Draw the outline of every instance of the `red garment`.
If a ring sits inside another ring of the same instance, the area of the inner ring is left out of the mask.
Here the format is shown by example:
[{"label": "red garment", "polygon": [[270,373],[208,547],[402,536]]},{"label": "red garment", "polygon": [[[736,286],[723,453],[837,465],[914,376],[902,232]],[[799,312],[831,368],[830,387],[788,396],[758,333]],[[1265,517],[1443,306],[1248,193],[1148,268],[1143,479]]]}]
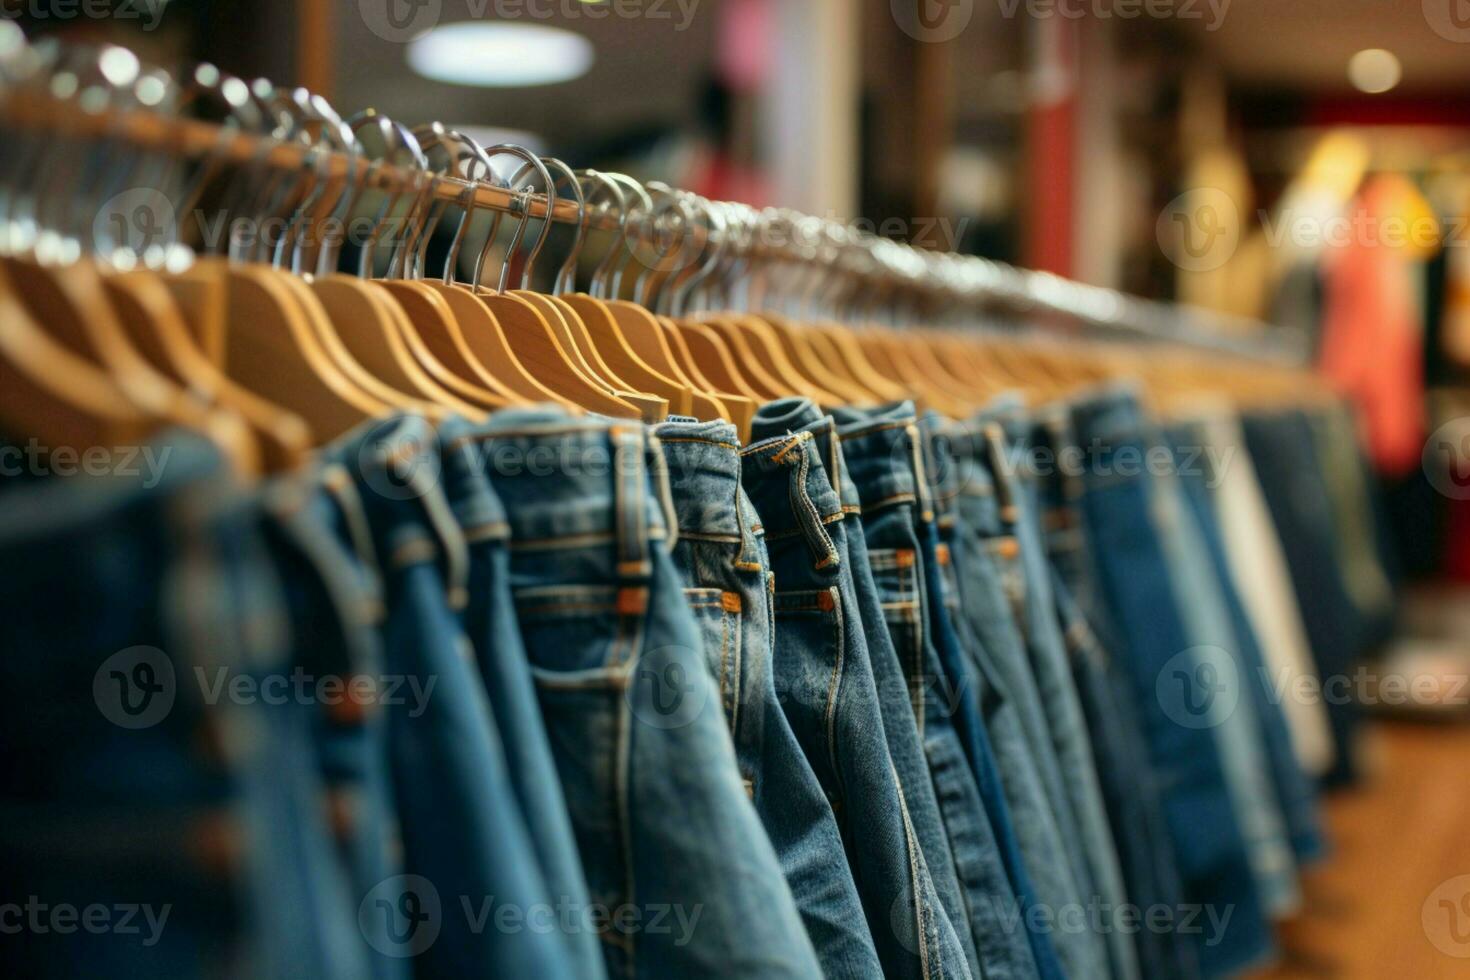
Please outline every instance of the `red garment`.
[{"label": "red garment", "polygon": [[1414,278],[1417,256],[1390,232],[1402,220],[1404,193],[1394,177],[1380,176],[1367,181],[1352,206],[1351,233],[1334,240],[1324,258],[1325,290],[1321,368],[1328,378],[1355,402],[1370,455],[1382,473],[1404,475],[1420,464],[1426,430],[1423,367],[1423,333],[1421,309]]}]

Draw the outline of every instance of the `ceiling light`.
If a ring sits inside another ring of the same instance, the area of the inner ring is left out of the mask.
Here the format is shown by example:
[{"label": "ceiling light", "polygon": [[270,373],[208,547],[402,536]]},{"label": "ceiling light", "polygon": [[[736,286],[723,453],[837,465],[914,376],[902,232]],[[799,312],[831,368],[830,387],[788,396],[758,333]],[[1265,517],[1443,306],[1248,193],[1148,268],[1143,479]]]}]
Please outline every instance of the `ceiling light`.
[{"label": "ceiling light", "polygon": [[1360,91],[1371,94],[1384,93],[1394,88],[1402,78],[1402,68],[1397,56],[1384,49],[1373,48],[1360,51],[1353,55],[1348,65],[1348,75],[1351,82]]},{"label": "ceiling light", "polygon": [[588,72],[594,60],[591,42],[581,35],[560,28],[520,23],[461,22],[433,28],[408,43],[407,59],[411,69],[428,78],[452,84],[486,87],[518,87],[548,84],[574,79]]}]

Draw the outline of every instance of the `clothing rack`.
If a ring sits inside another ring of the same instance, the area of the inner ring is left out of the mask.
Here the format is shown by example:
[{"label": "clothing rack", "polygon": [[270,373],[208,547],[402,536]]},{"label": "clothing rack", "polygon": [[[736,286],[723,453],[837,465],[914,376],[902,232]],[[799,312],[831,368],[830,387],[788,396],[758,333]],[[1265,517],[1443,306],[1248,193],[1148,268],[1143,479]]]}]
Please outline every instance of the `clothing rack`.
[{"label": "clothing rack", "polygon": [[[115,140],[141,148],[226,163],[263,165],[282,170],[308,168],[324,180],[351,179],[361,189],[429,194],[434,200],[494,212],[612,232],[623,231],[633,208],[619,215],[606,205],[587,207],[564,197],[519,187],[370,158],[326,101],[299,88],[287,93],[254,82],[256,102],[271,102],[276,111],[310,105],[318,115],[290,138],[249,132],[237,125],[226,126],[170,114],[184,88],[158,70],[136,75],[154,80],[147,102],[103,72],[88,86],[72,66],[40,68],[33,49],[7,35],[0,44],[0,126]],[[866,282],[906,290],[923,299],[926,308],[953,319],[979,309],[1001,311],[1075,336],[1079,328],[1105,336],[1164,343],[1282,365],[1303,365],[1310,356],[1309,338],[1283,328],[1199,308],[1163,303],[973,256],[944,255],[852,231],[839,222],[772,207],[759,212],[745,206],[711,202],[685,191],[670,191],[672,196],[710,214],[716,208],[740,208],[752,221],[755,234],[722,236],[720,244],[734,255],[798,264],[830,264],[835,253],[823,243],[863,254],[861,267],[848,273]],[[215,86],[223,76],[210,66],[201,66],[194,78],[210,75]],[[102,48],[93,59],[100,64],[104,54],[125,49]],[[314,143],[304,138],[306,127],[317,127]],[[55,84],[66,72],[72,76],[65,84]]]}]

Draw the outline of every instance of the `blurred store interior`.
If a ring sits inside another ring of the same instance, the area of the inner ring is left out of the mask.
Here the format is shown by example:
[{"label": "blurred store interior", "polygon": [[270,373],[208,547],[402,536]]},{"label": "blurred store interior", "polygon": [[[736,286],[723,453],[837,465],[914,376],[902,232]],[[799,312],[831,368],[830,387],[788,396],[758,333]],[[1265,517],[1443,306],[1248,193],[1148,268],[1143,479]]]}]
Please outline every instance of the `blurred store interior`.
[{"label": "blurred store interior", "polygon": [[118,41],[158,65],[207,60],[234,74],[309,87],[345,114],[370,106],[416,125],[431,115],[486,142],[513,141],[581,166],[620,171],[711,196],[856,222],[880,235],[927,247],[975,254],[1149,297],[1231,313],[1242,330],[1279,330],[1304,336],[1324,372],[1355,400],[1384,505],[1392,578],[1405,597],[1395,635],[1371,654],[1381,673],[1440,679],[1443,697],[1375,708],[1367,778],[1327,803],[1335,859],[1308,875],[1306,909],[1287,928],[1286,956],[1269,977],[1423,977],[1465,975],[1423,937],[1421,898],[1436,881],[1470,871],[1464,763],[1470,744],[1464,693],[1453,679],[1470,672],[1470,349],[1470,12],[1463,0],[927,0],[916,20],[899,0],[429,0],[417,3],[363,0],[170,0],[135,18],[62,19],[6,2],[30,35]]}]

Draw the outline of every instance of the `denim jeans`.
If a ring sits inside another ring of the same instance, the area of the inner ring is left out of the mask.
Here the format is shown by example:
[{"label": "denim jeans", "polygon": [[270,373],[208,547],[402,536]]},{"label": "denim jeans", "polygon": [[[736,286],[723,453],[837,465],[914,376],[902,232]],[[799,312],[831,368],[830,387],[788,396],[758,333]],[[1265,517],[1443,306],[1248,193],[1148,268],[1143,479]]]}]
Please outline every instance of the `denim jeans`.
[{"label": "denim jeans", "polygon": [[[1311,420],[1304,412],[1249,413],[1241,419],[1246,443],[1280,537],[1322,684],[1330,683],[1332,678],[1351,676],[1354,663],[1365,651],[1370,628],[1351,597],[1344,574],[1344,557],[1328,502],[1330,494],[1315,443]],[[1356,739],[1360,709],[1352,699],[1337,698],[1326,707],[1334,741],[1334,764],[1324,780],[1330,785],[1348,783],[1357,777]]]},{"label": "denim jeans", "polygon": [[[314,745],[337,851],[354,896],[366,896],[377,884],[402,872],[397,860],[401,850],[387,758],[387,718],[376,694],[384,672],[383,651],[377,630],[382,614],[382,592],[339,535],[339,506],[352,507],[363,519],[359,499],[338,497],[350,484],[350,477],[340,466],[315,469],[307,478],[280,480],[262,496],[263,534],[282,583],[294,646],[293,668],[322,686],[323,696],[309,704]],[[347,955],[347,963],[366,956],[373,977],[385,980],[409,976],[411,961],[393,955],[387,925],[381,916],[360,920],[359,951]],[[335,681],[337,690],[324,686]]]},{"label": "denim jeans", "polygon": [[869,411],[846,409],[835,411],[845,457],[861,500],[869,560],[888,622],[888,631],[903,669],[959,876],[969,901],[972,928],[985,976],[1039,976],[1036,948],[1046,957],[1051,952],[1046,937],[1021,925],[1017,917],[1036,902],[1014,833],[989,740],[979,713],[980,685],[962,658],[944,605],[937,567],[938,542],[920,471],[922,449],[911,403]]},{"label": "denim jeans", "polygon": [[1180,481],[1190,510],[1202,533],[1210,562],[1222,586],[1221,595],[1235,635],[1243,682],[1241,696],[1248,699],[1254,710],[1264,748],[1270,779],[1281,809],[1294,856],[1302,860],[1317,856],[1323,847],[1317,815],[1315,787],[1302,770],[1294,752],[1288,727],[1245,605],[1235,585],[1224,544],[1211,488],[1214,474],[1207,471],[1211,459],[1201,454],[1197,466],[1185,467],[1186,457],[1204,444],[1205,434],[1194,426],[1180,426],[1170,430],[1170,439],[1180,466]]},{"label": "denim jeans", "polygon": [[[529,660],[517,623],[510,582],[509,525],[502,505],[492,489],[486,469],[489,462],[473,439],[474,427],[457,419],[440,425],[440,437],[445,446],[442,483],[468,548],[468,602],[462,612],[462,625],[472,645],[492,714],[500,729],[512,787],[521,810],[548,893],[559,907],[588,910],[590,898],[566,801],[537,699]],[[606,974],[601,946],[585,914],[574,919],[575,926],[561,928],[568,961],[575,976],[594,980]]]},{"label": "denim jeans", "polygon": [[[1257,883],[1258,893],[1269,915],[1290,915],[1300,905],[1300,891],[1282,809],[1270,777],[1268,760],[1255,700],[1247,691],[1252,673],[1225,603],[1225,588],[1212,565],[1203,530],[1187,504],[1177,463],[1156,473],[1154,505],[1160,541],[1185,624],[1193,644],[1187,655],[1197,660],[1193,670],[1171,672],[1180,685],[1171,692],[1171,707],[1212,728],[1220,747],[1223,769]],[[1150,434],[1151,445],[1163,451],[1161,458],[1168,459],[1169,449],[1161,434]]]},{"label": "denim jeans", "polygon": [[[999,546],[1002,559],[1009,565],[1012,587],[1019,590],[1020,622],[1075,823],[1081,837],[1085,867],[1080,877],[1088,891],[1115,908],[1127,902],[1123,877],[1100,786],[1090,738],[1056,612],[1051,571],[1041,524],[1039,491],[1028,470],[1008,465],[1007,460],[1025,459],[1030,447],[1031,423],[1016,401],[1003,397],[977,418],[979,438],[985,442],[991,462],[991,472],[1005,516],[1010,518],[1014,544]],[[1119,930],[1113,928],[1105,938],[1114,976],[1131,980],[1139,975],[1135,945]]]},{"label": "denim jeans", "polygon": [[606,927],[600,930],[609,976],[620,978],[691,976],[816,978],[822,971],[780,864],[744,786],[716,684],[706,662],[703,631],[684,597],[684,585],[669,552],[677,525],[672,518],[663,458],[639,425],[570,415],[550,408],[501,411],[481,429],[475,440],[511,528],[510,578],[518,619],[594,905]]},{"label": "denim jeans", "polygon": [[[1085,486],[1067,406],[1058,403],[1037,410],[1031,435],[1035,489],[1048,557],[1051,563],[1057,611],[1089,733],[1100,784],[1129,900],[1137,908],[1180,908],[1183,899],[1174,850],[1165,819],[1157,773],[1153,771],[1127,682],[1111,653],[1116,632],[1096,580],[1091,548],[1079,509]],[[1140,928],[1134,937],[1143,976],[1192,980],[1200,976],[1197,949],[1177,931]]]},{"label": "denim jeans", "polygon": [[963,945],[937,897],[888,748],[879,702],[850,572],[842,508],[811,432],[799,432],[757,441],[742,451],[743,483],[764,528],[775,584],[777,686],[789,721],[834,809],[884,973],[888,977],[961,977],[971,973]]},{"label": "denim jeans", "polygon": [[364,976],[346,877],[334,855],[306,710],[275,708],[216,686],[221,671],[248,686],[289,672],[292,660],[279,584],[260,533],[258,504],[238,495],[217,449],[189,433],[166,433],[148,447],[168,460],[155,486],[129,476],[39,479],[7,489],[0,515],[0,553],[10,571],[0,601],[7,625],[0,647],[0,682],[17,696],[0,721],[0,811],[6,830],[0,852],[0,902],[19,906],[23,922],[8,918],[0,958],[15,976]]},{"label": "denim jeans", "polygon": [[1129,677],[1154,769],[1164,793],[1164,806],[1187,902],[1199,904],[1219,915],[1231,910],[1222,936],[1203,937],[1198,944],[1204,976],[1222,976],[1241,970],[1269,954],[1273,945],[1222,764],[1219,746],[1212,730],[1176,710],[1166,710],[1176,677],[1196,677],[1199,664],[1186,658],[1194,645],[1180,610],[1156,518],[1156,487],[1142,464],[1148,445],[1141,411],[1128,391],[1108,389],[1080,400],[1073,406],[1073,423],[1079,446],[1086,447],[1082,509],[1100,591],[1117,628],[1115,654]]},{"label": "denim jeans", "polygon": [[887,629],[886,620],[868,556],[857,489],[848,472],[832,417],[823,414],[809,399],[793,398],[770,403],[757,412],[752,427],[754,439],[809,432],[837,493],[843,514],[842,557],[851,575],[889,753],[896,770],[909,816],[940,902],[964,948],[973,974],[980,975],[978,954],[971,930],[968,904],[963,893],[920,739],[906,680]]},{"label": "denim jeans", "polygon": [[773,576],[755,509],[741,487],[742,468],[736,431],[730,423],[674,420],[653,430],[667,463],[679,537],[672,556],[683,575],[686,596],[702,628],[706,661],[719,689],[724,717],[733,737],[741,777],[774,846],[826,977],[878,977],[882,971],[831,806],[778,702],[773,661],[776,625],[772,607]]},{"label": "denim jeans", "polygon": [[571,968],[559,933],[541,930],[499,928],[500,908],[511,907],[525,921],[554,902],[536,861],[529,831],[513,790],[501,737],[474,664],[473,651],[457,620],[468,599],[468,552],[441,483],[443,456],[436,432],[421,418],[407,416],[368,424],[349,434],[335,449],[336,458],[350,472],[363,505],[387,610],[380,629],[386,651],[385,671],[401,695],[387,703],[389,759],[403,842],[403,875],[380,883],[361,900],[360,920],[386,920],[391,954],[415,957],[415,971],[436,975],[565,975]]}]

